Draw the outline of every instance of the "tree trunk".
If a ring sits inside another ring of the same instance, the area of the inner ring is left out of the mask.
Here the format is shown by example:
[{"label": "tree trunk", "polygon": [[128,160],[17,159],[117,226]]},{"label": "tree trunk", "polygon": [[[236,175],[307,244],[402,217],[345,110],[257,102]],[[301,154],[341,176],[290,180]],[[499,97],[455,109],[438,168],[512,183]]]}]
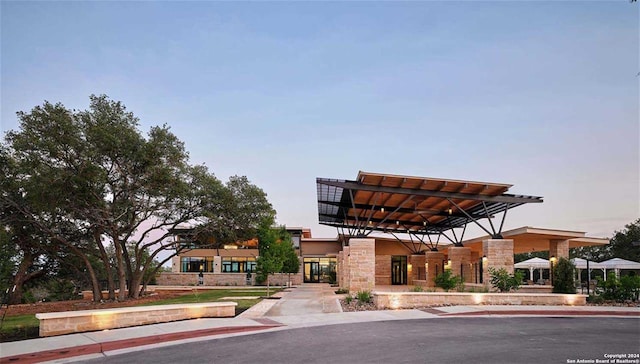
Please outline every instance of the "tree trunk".
[{"label": "tree trunk", "polygon": [[23,250],[24,255],[22,260],[15,275],[13,282],[13,287],[10,287],[9,298],[8,303],[11,305],[20,304],[22,300],[23,294],[23,286],[26,280],[28,268],[32,265],[33,261],[33,256],[29,250],[27,249]]},{"label": "tree trunk", "polygon": [[267,273],[267,297],[271,296],[270,295],[269,288],[270,288],[269,283],[270,285],[269,280],[269,276]]},{"label": "tree trunk", "polygon": [[116,253],[117,268],[119,283],[118,301],[122,301],[126,300],[126,276],[124,268],[122,246],[115,236],[114,239],[114,245]]},{"label": "tree trunk", "polygon": [[107,277],[108,289],[108,300],[115,300],[115,283],[113,277],[111,264],[108,257],[107,253],[102,244],[101,237],[100,233],[96,231],[94,234],[94,238],[99,250],[101,259],[104,265]]}]

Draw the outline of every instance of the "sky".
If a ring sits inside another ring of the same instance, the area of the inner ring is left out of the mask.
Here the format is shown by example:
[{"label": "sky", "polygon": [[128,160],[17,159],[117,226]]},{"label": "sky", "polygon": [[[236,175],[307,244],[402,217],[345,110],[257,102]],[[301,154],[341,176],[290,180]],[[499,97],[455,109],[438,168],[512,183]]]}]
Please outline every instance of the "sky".
[{"label": "sky", "polygon": [[[639,28],[639,4],[626,1],[454,2],[303,2],[123,1],[0,1],[0,124],[3,132],[17,127],[16,111],[27,111],[46,100],[77,109],[88,109],[90,94],[104,94],[123,103],[140,119],[140,129],[145,132],[152,126],[166,124],[185,143],[193,164],[204,164],[223,181],[234,175],[245,175],[267,193],[281,225],[310,227],[314,237],[335,237],[336,229],[318,225],[315,177],[354,179],[360,171],[514,184],[510,193],[544,196],[544,203],[520,206],[509,212],[504,230],[524,226],[585,231],[590,236],[607,237],[640,217]],[[483,235],[478,229],[470,228],[467,237]]]}]

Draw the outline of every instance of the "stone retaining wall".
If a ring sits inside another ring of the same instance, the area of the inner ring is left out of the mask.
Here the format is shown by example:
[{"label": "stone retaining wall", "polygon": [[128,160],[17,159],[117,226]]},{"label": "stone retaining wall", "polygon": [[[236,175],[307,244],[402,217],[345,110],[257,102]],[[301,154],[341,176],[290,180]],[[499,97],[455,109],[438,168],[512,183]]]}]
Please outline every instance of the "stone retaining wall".
[{"label": "stone retaining wall", "polygon": [[[203,273],[204,286],[247,286],[246,273]],[[182,273],[164,272],[157,275],[156,279],[157,285],[176,286],[183,286],[196,285],[198,281],[198,277],[199,273]],[[289,274],[279,273],[270,276],[269,281],[271,285],[287,285]],[[302,273],[291,274],[291,285],[298,285],[302,283]],[[252,278],[249,285],[255,285],[255,274],[252,274]]]},{"label": "stone retaining wall", "polygon": [[375,306],[379,309],[403,309],[421,307],[445,305],[479,305],[483,304],[494,305],[567,305],[578,306],[585,305],[587,296],[579,294],[555,294],[533,293],[465,293],[451,292],[447,293],[443,292],[373,292]]},{"label": "stone retaining wall", "polygon": [[61,335],[66,334],[126,327],[165,322],[206,317],[234,317],[236,302],[210,302],[208,303],[176,304],[172,305],[131,307],[96,310],[91,310],[45,313],[36,313],[36,318],[40,320],[39,333],[41,337]]}]

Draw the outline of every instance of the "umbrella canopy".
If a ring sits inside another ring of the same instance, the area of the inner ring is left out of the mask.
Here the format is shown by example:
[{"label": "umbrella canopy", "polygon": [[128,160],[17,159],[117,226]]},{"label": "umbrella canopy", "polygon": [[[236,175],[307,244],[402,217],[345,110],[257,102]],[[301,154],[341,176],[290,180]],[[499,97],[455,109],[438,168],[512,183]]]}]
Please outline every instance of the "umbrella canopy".
[{"label": "umbrella canopy", "polygon": [[[587,267],[587,260],[580,258],[575,258],[571,260],[575,267],[579,269],[586,269]],[[601,263],[600,263],[592,261],[589,261],[589,269],[602,269],[609,268]]]},{"label": "umbrella canopy", "polygon": [[530,259],[514,264],[514,268],[526,269],[535,268],[535,269],[542,268],[549,269],[550,265],[549,261],[541,258],[535,257]]},{"label": "umbrella canopy", "polygon": [[619,258],[614,258],[606,261],[601,262],[600,264],[604,266],[605,268],[610,269],[640,269],[640,263]]}]

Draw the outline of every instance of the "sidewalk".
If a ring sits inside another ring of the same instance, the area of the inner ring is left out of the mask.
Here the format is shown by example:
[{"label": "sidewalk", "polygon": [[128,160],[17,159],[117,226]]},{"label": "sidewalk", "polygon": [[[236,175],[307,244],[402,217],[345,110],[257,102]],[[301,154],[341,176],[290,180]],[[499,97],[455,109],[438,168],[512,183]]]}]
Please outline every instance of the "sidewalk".
[{"label": "sidewalk", "polygon": [[640,308],[588,306],[452,306],[423,309],[349,312],[343,312],[330,286],[317,285],[303,285],[282,294],[282,299],[266,299],[234,318],[215,318],[190,320],[102,331],[43,338],[14,342],[0,343],[0,363],[66,362],[114,355],[134,350],[142,350],[188,342],[304,327],[378,321],[421,319],[444,319],[456,317],[498,317],[525,316],[585,316],[633,318],[640,318]]}]

